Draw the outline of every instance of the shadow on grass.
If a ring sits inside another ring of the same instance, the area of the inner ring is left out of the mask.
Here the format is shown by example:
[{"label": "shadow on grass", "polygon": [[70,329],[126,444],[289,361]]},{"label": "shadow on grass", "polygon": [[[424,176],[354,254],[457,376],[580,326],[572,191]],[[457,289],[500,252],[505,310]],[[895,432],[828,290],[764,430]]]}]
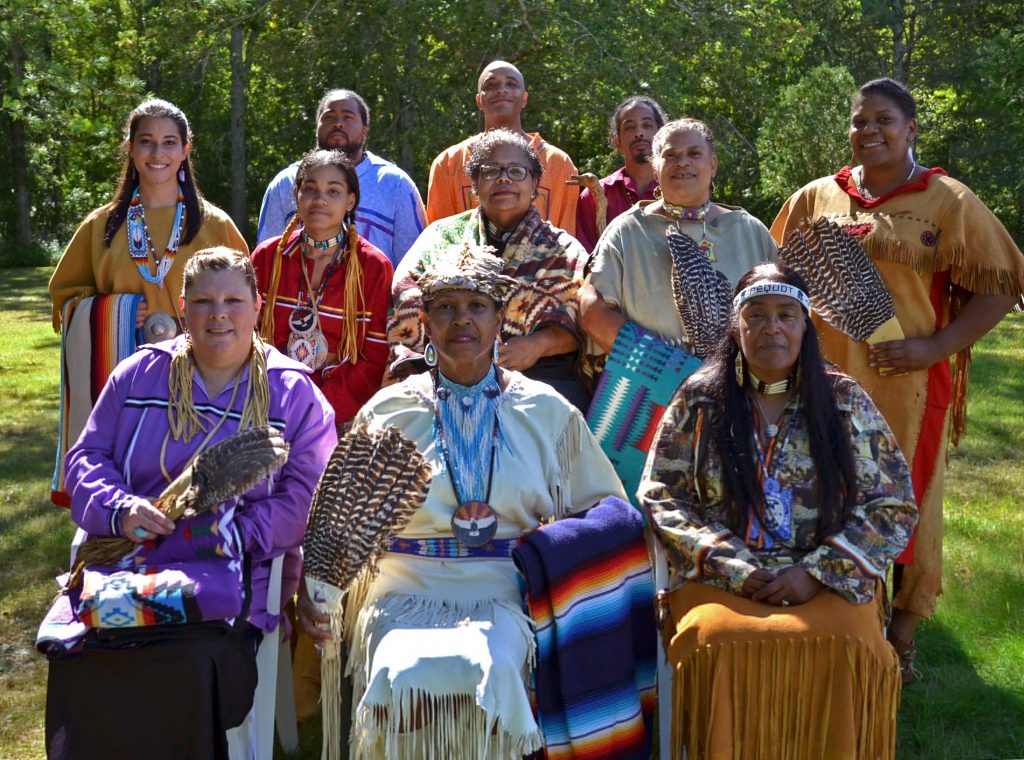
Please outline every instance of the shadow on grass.
[{"label": "shadow on grass", "polygon": [[8,429],[3,430],[3,442],[0,446],[0,483],[38,483],[42,479],[49,480],[52,476],[56,453],[57,432],[55,423],[51,422],[45,428],[53,428],[45,434],[40,434],[41,426],[28,425],[22,430],[13,431]]},{"label": "shadow on grass", "polygon": [[959,639],[964,635],[971,635],[968,631],[955,632],[936,620],[922,624],[917,637],[920,667],[924,675],[923,680],[913,683],[904,690],[899,716],[897,756],[902,760],[992,760],[1021,757],[1024,752],[1024,693],[1017,690],[1000,688],[984,681],[975,670]]}]

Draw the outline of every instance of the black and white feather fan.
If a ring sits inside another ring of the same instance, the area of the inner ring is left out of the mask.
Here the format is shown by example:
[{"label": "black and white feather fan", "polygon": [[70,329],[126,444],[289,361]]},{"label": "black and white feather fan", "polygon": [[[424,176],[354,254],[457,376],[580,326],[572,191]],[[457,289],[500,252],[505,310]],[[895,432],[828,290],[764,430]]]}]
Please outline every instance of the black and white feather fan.
[{"label": "black and white feather fan", "polygon": [[303,543],[304,570],[311,599],[316,603],[336,609],[345,590],[365,568],[373,569],[391,537],[404,528],[425,499],[430,477],[430,466],[412,443],[395,427],[371,433],[364,427],[355,427],[342,438],[330,457],[313,498]]},{"label": "black and white feather fan", "polygon": [[730,320],[732,289],[725,275],[712,266],[705,253],[691,237],[670,227],[666,234],[672,263],[672,287],[677,310],[694,353],[702,359],[707,358],[725,332]]},{"label": "black and white feather fan", "polygon": [[902,339],[904,335],[896,316],[894,302],[875,265],[858,241],[833,221],[821,217],[811,225],[798,228],[791,232],[778,252],[778,260],[797,271],[808,284],[813,309],[829,324],[855,341],[879,342]]}]

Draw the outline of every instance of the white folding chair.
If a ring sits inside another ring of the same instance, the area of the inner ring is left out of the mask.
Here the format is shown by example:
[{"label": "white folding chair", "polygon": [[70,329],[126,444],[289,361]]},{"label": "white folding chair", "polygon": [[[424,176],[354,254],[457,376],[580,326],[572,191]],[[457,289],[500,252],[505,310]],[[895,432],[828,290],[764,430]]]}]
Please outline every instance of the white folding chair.
[{"label": "white folding chair", "polygon": [[[230,760],[272,760],[274,747],[274,729],[276,724],[282,749],[290,755],[298,749],[298,738],[292,680],[290,647],[282,644],[283,625],[273,632],[264,635],[257,652],[258,681],[252,709],[241,725],[227,732]],[[280,615],[283,562],[283,555],[273,559],[268,587],[267,610],[270,615]]]}]

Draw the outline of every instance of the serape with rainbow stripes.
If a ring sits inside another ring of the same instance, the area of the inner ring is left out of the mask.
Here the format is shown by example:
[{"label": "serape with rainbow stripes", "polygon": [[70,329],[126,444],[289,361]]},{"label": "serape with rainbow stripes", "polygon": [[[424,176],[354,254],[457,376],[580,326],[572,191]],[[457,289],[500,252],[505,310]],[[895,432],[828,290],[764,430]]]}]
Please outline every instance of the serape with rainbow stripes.
[{"label": "serape with rainbow stripes", "polygon": [[61,340],[59,429],[54,474],[51,486],[51,501],[60,506],[70,506],[70,499],[64,488],[64,461],[67,451],[77,440],[97,399],[114,367],[136,350],[139,341],[135,324],[138,305],[143,298],[142,294],[101,294],[65,304]]},{"label": "serape with rainbow stripes", "polygon": [[680,384],[703,363],[700,359],[681,348],[671,346],[630,321],[620,329],[595,390],[587,417],[587,422],[616,471],[631,502],[638,507],[636,496],[642,473],[657,427],[672,396]]},{"label": "serape with rainbow stripes", "polygon": [[653,602],[654,587],[644,535],[642,514],[620,499],[609,496],[588,511],[542,527],[526,535],[512,555],[525,581],[527,605],[536,627],[537,650],[536,679],[536,704],[548,760],[649,759],[656,694],[657,635]]}]

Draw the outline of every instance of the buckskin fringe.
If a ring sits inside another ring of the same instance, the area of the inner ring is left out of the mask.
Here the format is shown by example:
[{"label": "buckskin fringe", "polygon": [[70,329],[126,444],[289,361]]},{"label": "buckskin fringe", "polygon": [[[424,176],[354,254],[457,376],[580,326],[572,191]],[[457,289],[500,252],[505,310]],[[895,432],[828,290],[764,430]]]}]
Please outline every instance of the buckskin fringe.
[{"label": "buckskin fringe", "polygon": [[458,601],[450,599],[396,594],[385,596],[368,605],[352,605],[357,611],[349,650],[348,673],[352,676],[354,693],[350,752],[353,760],[421,758],[443,760],[460,757],[493,757],[518,759],[542,748],[540,731],[513,735],[498,715],[491,715],[479,704],[479,695],[433,693],[417,688],[397,690],[392,685],[392,698],[388,706],[359,704],[367,686],[369,668],[367,642],[381,638],[376,628],[396,624],[429,627],[456,627],[463,619],[481,620],[492,616],[494,608],[501,607],[521,627],[524,640],[528,641],[527,666],[532,671],[536,660],[535,640],[531,621],[518,606],[495,600]]},{"label": "buckskin fringe", "polygon": [[[831,637],[724,643],[698,648],[675,668],[673,688],[673,715],[677,717],[672,728],[673,757],[701,758],[705,760],[760,760],[779,756],[782,747],[788,760],[848,757],[852,760],[891,760],[895,757],[896,715],[900,697],[899,669],[878,662],[869,648],[858,639]],[[828,728],[833,717],[832,692],[843,668],[848,669],[856,696],[853,712],[859,721],[854,752],[829,746]],[[716,748],[720,752],[710,753],[711,730],[717,711],[732,712],[732,749]],[[722,673],[729,673],[731,699],[720,693]]]}]

